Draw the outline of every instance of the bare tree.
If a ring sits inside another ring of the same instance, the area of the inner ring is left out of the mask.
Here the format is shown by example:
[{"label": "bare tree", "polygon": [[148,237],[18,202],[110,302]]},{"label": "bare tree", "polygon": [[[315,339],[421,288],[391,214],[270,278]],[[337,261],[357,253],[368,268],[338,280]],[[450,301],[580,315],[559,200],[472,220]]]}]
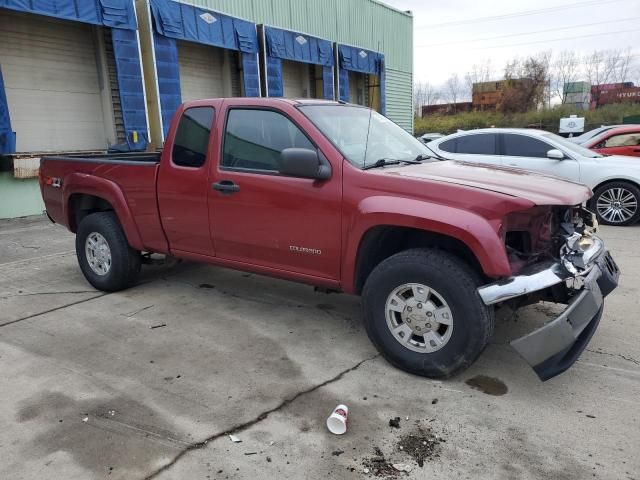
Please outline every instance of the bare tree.
[{"label": "bare tree", "polygon": [[614,58],[611,51],[601,50],[595,50],[590,54],[586,55],[583,59],[584,69],[588,80],[591,85],[597,85],[609,83],[613,80],[614,74],[616,68],[617,62]]},{"label": "bare tree", "polygon": [[440,93],[433,85],[428,82],[417,82],[414,87],[414,100],[415,116],[422,117],[422,107],[432,105],[438,102],[440,98]]},{"label": "bare tree", "polygon": [[548,74],[550,58],[550,52],[544,52],[522,59],[515,59],[507,63],[505,70],[505,76],[506,84],[503,95],[501,108],[503,112],[510,113],[523,111],[543,105],[547,99],[548,79]]},{"label": "bare tree", "polygon": [[465,74],[465,78],[466,96],[471,99],[473,95],[473,85],[477,83],[481,83],[490,81],[493,73],[491,62],[488,58],[481,63],[473,65],[471,70]]},{"label": "bare tree", "polygon": [[580,60],[574,51],[562,51],[556,59],[550,65],[549,71],[550,83],[550,97],[557,98],[564,104],[566,96],[565,86],[569,83],[576,82],[580,74]]},{"label": "bare tree", "polygon": [[626,49],[612,52],[612,60],[614,64],[613,77],[614,82],[622,83],[630,80],[631,73],[630,68],[634,56],[631,47],[627,47]]},{"label": "bare tree", "polygon": [[[446,98],[449,103],[456,104],[461,95],[463,90],[463,86],[457,73],[453,73],[445,83],[444,88],[444,93]],[[455,105],[454,107],[454,113],[455,111]]]}]

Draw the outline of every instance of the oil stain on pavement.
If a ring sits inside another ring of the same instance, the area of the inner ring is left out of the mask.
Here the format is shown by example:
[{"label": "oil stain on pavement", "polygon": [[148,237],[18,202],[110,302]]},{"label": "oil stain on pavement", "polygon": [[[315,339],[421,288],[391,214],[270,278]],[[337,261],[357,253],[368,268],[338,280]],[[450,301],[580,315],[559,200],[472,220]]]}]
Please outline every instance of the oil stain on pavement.
[{"label": "oil stain on pavement", "polygon": [[507,385],[499,379],[483,375],[478,375],[468,379],[464,383],[472,388],[480,391],[488,395],[499,396],[506,394],[508,391]]},{"label": "oil stain on pavement", "polygon": [[158,412],[126,396],[95,398],[78,400],[59,392],[44,392],[23,402],[16,415],[17,422],[37,422],[39,434],[25,446],[25,458],[40,458],[48,466],[55,455],[60,452],[69,454],[79,466],[99,476],[107,475],[118,478],[130,478],[142,476],[176,454],[186,443],[169,423],[163,420]]}]

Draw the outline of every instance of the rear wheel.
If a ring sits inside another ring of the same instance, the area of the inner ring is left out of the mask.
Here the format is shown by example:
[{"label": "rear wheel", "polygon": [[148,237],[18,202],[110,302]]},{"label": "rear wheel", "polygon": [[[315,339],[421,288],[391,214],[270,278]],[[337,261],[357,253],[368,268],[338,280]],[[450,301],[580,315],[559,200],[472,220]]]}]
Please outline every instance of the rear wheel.
[{"label": "rear wheel", "polygon": [[621,181],[608,183],[596,189],[592,202],[592,208],[595,209],[599,222],[603,224],[623,226],[631,225],[637,222],[640,216],[640,189],[630,183]]},{"label": "rear wheel", "polygon": [[456,257],[445,252],[427,249],[412,249],[395,255],[383,261],[376,267],[367,280],[362,297],[363,313],[367,332],[372,342],[389,362],[405,371],[432,378],[446,378],[470,366],[485,348],[493,331],[494,321],[493,308],[485,306],[476,290],[480,283],[478,276],[470,267]]},{"label": "rear wheel", "polygon": [[111,212],[100,212],[88,215],[80,223],[76,236],[76,253],[80,267],[86,279],[97,289],[110,292],[124,289],[132,285],[137,278],[141,267],[141,257],[139,252],[130,247],[115,214]]}]

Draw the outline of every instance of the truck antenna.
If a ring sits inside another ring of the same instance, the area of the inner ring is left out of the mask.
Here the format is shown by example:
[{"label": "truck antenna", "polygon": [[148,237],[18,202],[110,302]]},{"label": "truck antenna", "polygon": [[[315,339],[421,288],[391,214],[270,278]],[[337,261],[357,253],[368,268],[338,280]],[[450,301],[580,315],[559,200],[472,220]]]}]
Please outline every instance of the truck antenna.
[{"label": "truck antenna", "polygon": [[[372,118],[372,110],[373,110],[369,104],[369,115],[367,132],[366,139],[364,155],[363,162],[363,167],[366,166],[367,153],[371,122]],[[380,41],[378,41],[377,54],[379,54],[380,48]]]}]

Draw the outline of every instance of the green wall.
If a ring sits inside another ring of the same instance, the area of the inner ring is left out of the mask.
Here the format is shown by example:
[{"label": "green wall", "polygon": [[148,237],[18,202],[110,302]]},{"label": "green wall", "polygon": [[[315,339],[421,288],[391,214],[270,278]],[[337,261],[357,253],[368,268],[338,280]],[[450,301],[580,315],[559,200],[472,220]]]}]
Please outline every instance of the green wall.
[{"label": "green wall", "polygon": [[412,86],[413,42],[413,17],[375,0],[190,0],[191,3],[259,23],[297,31],[320,37],[328,40],[360,47],[384,53],[387,75],[386,91],[387,99],[387,116],[409,131],[413,132]]},{"label": "green wall", "polygon": [[44,211],[44,206],[38,184],[38,179],[15,179],[12,172],[0,172],[0,218],[10,218],[40,214]]}]

